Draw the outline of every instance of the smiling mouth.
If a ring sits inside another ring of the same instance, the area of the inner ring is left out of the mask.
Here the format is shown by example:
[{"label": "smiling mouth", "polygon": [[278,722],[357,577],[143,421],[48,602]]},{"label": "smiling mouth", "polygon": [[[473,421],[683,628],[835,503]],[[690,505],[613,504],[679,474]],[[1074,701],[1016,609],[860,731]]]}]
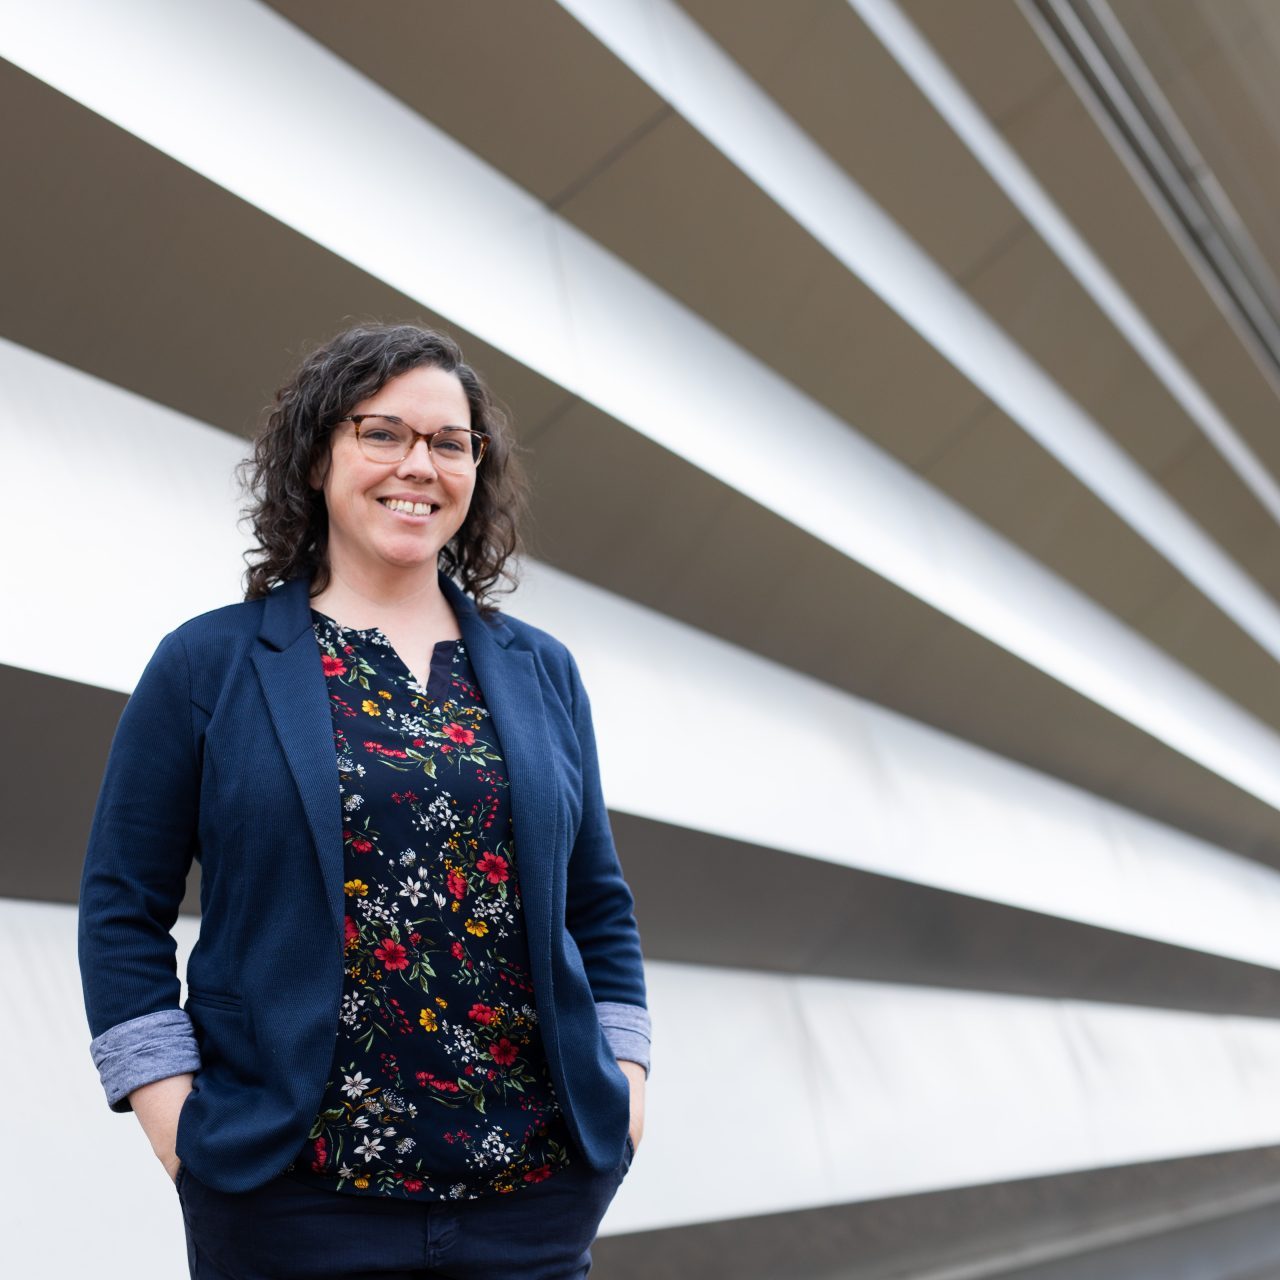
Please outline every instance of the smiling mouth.
[{"label": "smiling mouth", "polygon": [[402,515],[423,518],[434,514],[439,509],[437,504],[426,502],[411,502],[399,499],[378,499],[379,503],[389,510]]}]

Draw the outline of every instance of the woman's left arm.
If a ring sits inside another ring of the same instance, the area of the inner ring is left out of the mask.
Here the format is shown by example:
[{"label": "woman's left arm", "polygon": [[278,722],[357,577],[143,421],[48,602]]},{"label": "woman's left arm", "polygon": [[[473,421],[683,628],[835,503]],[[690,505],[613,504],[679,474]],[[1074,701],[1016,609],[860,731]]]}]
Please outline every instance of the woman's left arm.
[{"label": "woman's left arm", "polygon": [[567,877],[566,924],[580,951],[605,1035],[631,1086],[631,1136],[637,1147],[643,1126],[645,1080],[650,1066],[650,1023],[639,934],[635,919],[633,896],[623,876],[603,798],[590,704],[575,661],[569,654],[574,727],[580,744],[582,769],[582,817],[570,857]]}]

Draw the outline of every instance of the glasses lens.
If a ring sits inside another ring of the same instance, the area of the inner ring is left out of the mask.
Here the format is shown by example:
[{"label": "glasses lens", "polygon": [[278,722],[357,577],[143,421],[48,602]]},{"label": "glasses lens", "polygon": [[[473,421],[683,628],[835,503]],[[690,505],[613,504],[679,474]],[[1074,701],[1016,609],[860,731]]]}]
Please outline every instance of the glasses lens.
[{"label": "glasses lens", "polygon": [[433,459],[436,465],[447,469],[458,470],[470,469],[474,466],[477,458],[479,441],[469,430],[459,429],[444,429],[433,435],[431,444]]},{"label": "glasses lens", "polygon": [[359,442],[363,451],[371,460],[385,462],[397,461],[405,456],[412,444],[413,434],[406,426],[379,416],[368,416],[361,421],[359,429]]},{"label": "glasses lens", "polygon": [[[395,462],[404,458],[416,442],[418,436],[404,424],[379,416],[365,416],[360,424],[359,441],[362,449],[367,457],[377,462]],[[444,429],[433,434],[430,439],[432,461],[436,467],[453,471],[462,471],[475,468],[480,452],[480,438],[467,429]]]}]

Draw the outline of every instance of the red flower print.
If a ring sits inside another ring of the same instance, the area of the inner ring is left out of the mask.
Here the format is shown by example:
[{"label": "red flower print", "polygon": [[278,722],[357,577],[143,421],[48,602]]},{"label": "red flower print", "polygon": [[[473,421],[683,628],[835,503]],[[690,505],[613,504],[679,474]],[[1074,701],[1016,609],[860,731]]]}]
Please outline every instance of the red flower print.
[{"label": "red flower print", "polygon": [[459,723],[452,723],[444,727],[444,733],[455,743],[468,746],[473,744],[475,740],[475,733]]},{"label": "red flower print", "polygon": [[490,883],[495,885],[509,879],[509,871],[506,859],[494,853],[486,853],[477,863],[477,869],[484,874]]},{"label": "red flower print", "polygon": [[352,841],[352,846],[353,851],[361,854],[370,852],[373,848],[373,844],[365,838],[357,838]]},{"label": "red flower print", "polygon": [[402,970],[408,967],[408,960],[405,948],[399,943],[390,938],[385,938],[379,947],[375,949],[374,955],[383,962],[384,968],[390,971]]},{"label": "red flower print", "polygon": [[456,941],[452,944],[451,951],[452,956],[457,960],[463,960],[464,956],[464,950],[461,941]]},{"label": "red flower print", "polygon": [[421,1071],[414,1073],[419,1085],[424,1088],[429,1087],[444,1092],[458,1093],[460,1090],[458,1085],[452,1081],[436,1078],[432,1072]]},{"label": "red flower print", "polygon": [[345,946],[349,947],[357,943],[359,939],[359,934],[358,929],[352,917],[348,915],[344,917]]},{"label": "red flower print", "polygon": [[415,748],[422,748],[425,744],[425,739],[421,738],[416,738],[412,741]]},{"label": "red flower print", "polygon": [[409,941],[411,945],[419,945],[422,936],[419,932],[415,931],[409,935]]},{"label": "red flower print", "polygon": [[408,1192],[416,1192],[421,1190],[424,1184],[419,1178],[409,1177],[404,1179],[402,1186]]},{"label": "red flower print", "polygon": [[341,659],[326,654],[322,656],[322,664],[325,676],[327,677],[342,676],[347,670],[347,666]]},{"label": "red flower print", "polygon": [[507,1038],[502,1036],[490,1049],[490,1055],[493,1060],[500,1065],[505,1066],[511,1065],[515,1060],[517,1055],[517,1047]]},{"label": "red flower print", "polygon": [[466,895],[466,880],[463,874],[455,868],[448,871],[447,884],[450,893],[456,898],[460,900]]},{"label": "red flower print", "polygon": [[494,1017],[494,1011],[491,1007],[481,1003],[475,1003],[472,1007],[468,1015],[469,1018],[483,1025],[489,1025],[492,1021]]},{"label": "red flower print", "polygon": [[524,1174],[524,1180],[528,1182],[540,1182],[550,1176],[550,1169],[548,1165],[544,1164],[537,1168],[529,1171]]}]

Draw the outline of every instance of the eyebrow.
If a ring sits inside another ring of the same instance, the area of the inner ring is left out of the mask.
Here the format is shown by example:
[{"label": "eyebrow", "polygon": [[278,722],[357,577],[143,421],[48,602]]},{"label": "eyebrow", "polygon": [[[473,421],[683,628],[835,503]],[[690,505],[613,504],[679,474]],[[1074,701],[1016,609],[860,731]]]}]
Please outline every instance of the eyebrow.
[{"label": "eyebrow", "polygon": [[[413,426],[398,415],[374,411],[367,414],[355,415],[362,417],[382,416],[414,430]],[[442,426],[433,430],[444,430],[448,429],[469,430],[474,429],[457,423],[447,423]]]}]

